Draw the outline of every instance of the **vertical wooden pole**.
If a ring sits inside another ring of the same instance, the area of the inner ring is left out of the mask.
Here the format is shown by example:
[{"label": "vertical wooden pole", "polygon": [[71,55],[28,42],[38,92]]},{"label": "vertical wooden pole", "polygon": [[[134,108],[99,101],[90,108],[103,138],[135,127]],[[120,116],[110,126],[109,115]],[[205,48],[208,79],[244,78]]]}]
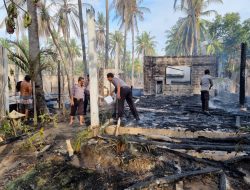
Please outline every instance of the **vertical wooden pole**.
[{"label": "vertical wooden pole", "polygon": [[90,86],[90,100],[91,120],[91,130],[93,127],[97,127],[100,125],[99,120],[99,114],[98,99],[99,95],[98,86],[98,74],[97,70],[98,64],[96,49],[96,38],[95,21],[94,19],[95,13],[93,8],[89,8],[91,9],[87,9],[87,18],[88,38],[88,52],[89,66]]},{"label": "vertical wooden pole", "polygon": [[242,43],[241,46],[241,57],[240,74],[240,93],[239,98],[240,106],[243,107],[245,106],[245,78],[246,62],[246,55],[247,45],[246,43]]},{"label": "vertical wooden pole", "polygon": [[58,76],[58,106],[60,110],[61,107],[61,85],[60,70],[60,63],[58,60],[58,74],[57,72]]}]

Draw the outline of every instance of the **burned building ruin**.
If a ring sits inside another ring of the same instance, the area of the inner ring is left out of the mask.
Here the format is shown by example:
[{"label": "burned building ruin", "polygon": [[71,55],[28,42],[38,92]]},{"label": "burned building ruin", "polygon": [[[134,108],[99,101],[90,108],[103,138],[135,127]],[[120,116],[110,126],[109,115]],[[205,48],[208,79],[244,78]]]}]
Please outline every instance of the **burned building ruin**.
[{"label": "burned building ruin", "polygon": [[187,95],[198,94],[200,91],[200,79],[204,73],[204,69],[209,69],[212,76],[217,76],[217,61],[216,57],[212,56],[150,56],[146,56],[144,59],[144,91],[145,95],[161,95],[159,94],[168,95]]}]

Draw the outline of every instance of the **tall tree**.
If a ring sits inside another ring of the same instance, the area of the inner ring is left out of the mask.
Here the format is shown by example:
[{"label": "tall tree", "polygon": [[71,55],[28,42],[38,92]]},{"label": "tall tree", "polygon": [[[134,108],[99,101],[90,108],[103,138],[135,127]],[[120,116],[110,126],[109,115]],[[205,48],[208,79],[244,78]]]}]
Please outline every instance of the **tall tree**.
[{"label": "tall tree", "polygon": [[84,69],[84,74],[86,75],[88,72],[87,64],[86,55],[85,38],[84,31],[83,16],[82,5],[82,1],[80,0],[78,0],[79,16],[80,30],[81,34],[81,38],[82,52],[83,61]]},{"label": "tall tree", "polygon": [[128,27],[126,26],[128,25],[127,22],[128,19],[127,18],[125,15],[126,10],[128,5],[126,1],[122,0],[113,0],[112,4],[112,8],[114,8],[116,12],[116,14],[114,18],[120,18],[120,28],[123,28],[124,30],[124,37],[123,44],[124,42],[123,49],[123,68],[125,68],[125,64],[126,60],[127,52],[127,34]]},{"label": "tall tree", "polygon": [[110,36],[111,51],[111,55],[114,55],[115,59],[115,73],[116,75],[119,74],[120,63],[121,57],[121,53],[123,49],[123,36],[121,32],[117,31],[115,33],[110,35],[111,37]]},{"label": "tall tree", "polygon": [[105,25],[106,23],[105,18],[103,14],[98,12],[97,14],[96,31],[97,46],[97,50],[99,55],[100,60],[102,61],[99,61],[103,64],[102,67],[105,68],[105,60],[102,59],[104,56],[106,50],[105,49],[105,42],[106,38],[105,33]]},{"label": "tall tree", "polygon": [[[223,3],[223,1],[221,0],[175,0],[174,3],[174,7],[176,10],[179,9],[183,11],[187,16],[186,18],[183,18],[183,25],[181,30],[185,32],[187,36],[188,35],[192,37],[191,38],[184,42],[182,43],[186,43],[190,46],[190,50],[192,53],[192,55],[198,55],[199,46],[200,38],[200,32],[201,22],[200,17],[203,16],[208,16],[212,13],[216,13],[216,11],[212,10],[207,11],[205,10],[209,5],[210,3],[215,2]],[[178,6],[177,2],[180,2],[180,5]]]},{"label": "tall tree", "polygon": [[74,81],[73,71],[74,69],[74,62],[71,50],[70,49],[69,42],[71,35],[72,29],[77,36],[80,36],[80,31],[78,25],[79,14],[78,11],[78,5],[73,2],[75,1],[71,0],[65,0],[59,1],[53,0],[55,5],[59,7],[59,11],[58,12],[55,16],[57,20],[58,24],[58,30],[63,32],[62,33],[69,53],[69,61],[71,64],[71,74],[72,78],[71,85],[73,85]]},{"label": "tall tree", "polygon": [[116,10],[116,14],[120,17],[121,24],[121,28],[124,27],[124,44],[125,42],[124,49],[124,57],[123,61],[125,62],[126,52],[126,43],[127,31],[131,30],[132,44],[132,87],[134,84],[134,56],[135,50],[134,46],[135,38],[135,32],[138,32],[138,19],[143,22],[144,18],[144,13],[146,12],[150,12],[149,8],[143,7],[141,5],[143,1],[141,0],[125,0],[127,1],[119,0],[114,0],[113,2],[113,6]]},{"label": "tall tree", "polygon": [[[34,65],[34,69],[37,74],[37,70],[38,71],[40,63],[40,54],[39,56],[40,48],[39,44],[38,27],[37,12],[37,8],[35,4],[32,0],[27,0],[27,9],[32,18],[32,20],[31,24],[28,28],[29,46],[29,55],[30,59]],[[35,105],[37,105],[38,110],[38,114],[43,113],[47,113],[48,111],[46,104],[44,95],[42,79],[41,72],[32,79],[35,83],[35,89],[36,100]]]},{"label": "tall tree", "polygon": [[106,36],[105,51],[105,67],[109,66],[108,65],[109,59],[109,2],[110,1],[106,0]]},{"label": "tall tree", "polygon": [[144,56],[148,56],[153,55],[155,54],[155,50],[156,42],[154,40],[155,37],[154,36],[150,36],[150,33],[146,32],[144,32],[139,36],[137,36],[136,41],[136,51],[139,57],[139,55],[141,55],[143,59]]},{"label": "tall tree", "polygon": [[134,46],[135,42],[135,31],[139,32],[138,31],[138,19],[141,21],[145,20],[144,19],[144,12],[150,12],[150,10],[149,9],[145,7],[141,7],[142,0],[127,0],[129,1],[125,1],[128,3],[125,15],[127,19],[127,29],[129,29],[131,30],[132,42],[132,86],[134,86],[134,58],[135,50]]},{"label": "tall tree", "polygon": [[43,4],[42,2],[39,7],[40,11],[41,21],[45,22],[48,30],[53,42],[56,47],[56,51],[57,50],[60,57],[62,64],[63,62],[64,70],[65,74],[66,74],[68,85],[68,89],[69,95],[71,95],[70,78],[68,72],[68,70],[64,67],[67,67],[67,62],[61,46],[58,38],[59,38],[56,32],[52,20],[51,22],[52,18],[49,14],[49,11],[46,5],[46,0]]}]

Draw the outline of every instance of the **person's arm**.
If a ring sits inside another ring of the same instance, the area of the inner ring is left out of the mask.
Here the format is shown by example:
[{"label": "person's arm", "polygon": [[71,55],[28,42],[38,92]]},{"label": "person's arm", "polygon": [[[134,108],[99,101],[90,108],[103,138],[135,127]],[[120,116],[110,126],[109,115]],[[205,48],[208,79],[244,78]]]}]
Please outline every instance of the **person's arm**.
[{"label": "person's arm", "polygon": [[209,80],[210,84],[210,88],[209,88],[210,90],[213,86],[213,82],[211,78]]},{"label": "person's arm", "polygon": [[121,99],[120,92],[121,87],[120,86],[120,82],[118,80],[117,89],[117,99]]}]

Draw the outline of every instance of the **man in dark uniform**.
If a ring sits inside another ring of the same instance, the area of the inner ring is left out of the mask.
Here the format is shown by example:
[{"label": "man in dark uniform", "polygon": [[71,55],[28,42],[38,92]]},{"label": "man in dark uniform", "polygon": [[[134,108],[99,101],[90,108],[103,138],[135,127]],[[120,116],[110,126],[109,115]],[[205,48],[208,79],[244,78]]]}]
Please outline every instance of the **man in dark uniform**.
[{"label": "man in dark uniform", "polygon": [[130,87],[122,80],[116,77],[114,77],[113,73],[109,73],[107,74],[107,78],[115,87],[115,92],[117,96],[118,104],[118,118],[122,118],[122,117],[124,113],[124,103],[125,99],[128,104],[133,115],[138,122],[140,119],[132,98],[132,91]]}]

